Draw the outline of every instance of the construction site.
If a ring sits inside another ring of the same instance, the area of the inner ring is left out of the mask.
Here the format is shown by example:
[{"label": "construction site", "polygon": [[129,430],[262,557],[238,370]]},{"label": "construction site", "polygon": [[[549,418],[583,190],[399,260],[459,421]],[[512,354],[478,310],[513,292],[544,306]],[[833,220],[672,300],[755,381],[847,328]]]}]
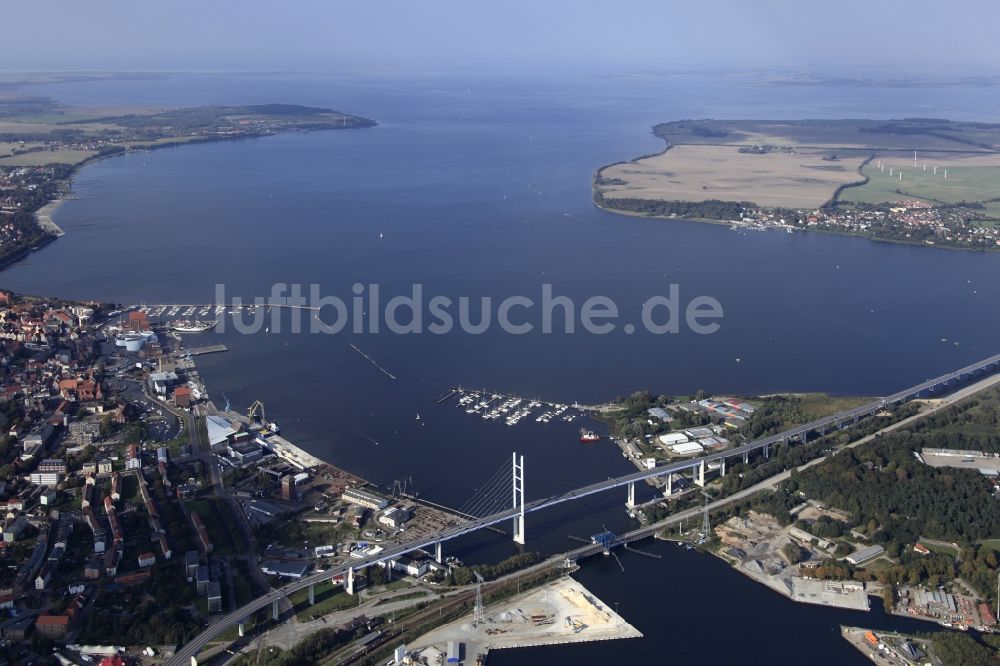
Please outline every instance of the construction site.
[{"label": "construction site", "polygon": [[484,607],[479,601],[472,615],[440,627],[425,635],[406,648],[407,658],[411,661],[443,666],[450,661],[449,654],[458,656],[462,663],[472,664],[484,660],[490,650],[643,637],[641,633],[572,578],[566,576],[530,592]]},{"label": "construction site", "polygon": [[818,580],[801,575],[799,567],[790,562],[784,551],[789,544],[809,555],[804,560],[807,569],[810,562],[817,562],[830,554],[812,541],[824,542],[824,540],[812,538],[793,527],[782,527],[771,515],[750,511],[746,517],[734,517],[714,529],[722,544],[719,553],[745,575],[798,602],[867,611],[871,609],[864,583],[852,580]]}]

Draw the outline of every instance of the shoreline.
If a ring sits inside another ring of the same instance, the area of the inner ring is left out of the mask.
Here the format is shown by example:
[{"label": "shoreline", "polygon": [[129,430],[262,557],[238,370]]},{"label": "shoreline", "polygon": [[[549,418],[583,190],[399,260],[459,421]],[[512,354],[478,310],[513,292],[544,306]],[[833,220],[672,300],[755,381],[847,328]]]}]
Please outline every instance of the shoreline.
[{"label": "shoreline", "polygon": [[103,154],[96,154],[68,166],[69,170],[66,176],[55,181],[62,191],[57,197],[48,201],[32,213],[39,228],[49,236],[47,240],[33,247],[26,247],[0,264],[0,272],[12,265],[26,258],[67,233],[55,222],[53,217],[57,211],[66,201],[75,198],[72,193],[72,178],[84,167],[102,160],[124,156],[139,152],[145,152],[168,148],[174,148],[191,145],[250,139],[259,139],[286,133],[301,132],[336,131],[342,129],[366,129],[378,125],[375,121],[357,116],[351,116],[370,123],[346,128],[331,127],[327,128],[308,129],[294,128],[278,132],[264,132],[248,133],[236,136],[174,137],[161,143],[141,144]]},{"label": "shoreline", "polygon": [[486,605],[484,609],[485,623],[470,622],[468,615],[424,633],[407,646],[407,650],[428,657],[430,664],[443,664],[441,657],[450,643],[460,646],[465,653],[464,663],[474,663],[479,655],[486,657],[490,651],[543,646],[641,638],[643,634],[578,581],[567,575],[534,589]]},{"label": "shoreline", "polygon": [[[905,246],[968,252],[978,252],[988,254],[1000,253],[1000,247],[965,247],[953,245],[932,244],[924,242],[886,238],[861,233],[811,228],[802,228],[794,227],[795,231],[833,236],[864,239],[875,242],[879,242]],[[602,205],[594,200],[593,205],[600,210],[618,215],[656,220],[691,222],[702,224],[709,224],[730,226],[738,221],[708,218],[688,217],[673,217],[649,214],[619,209],[606,205]],[[761,231],[784,231],[784,227],[763,228]]]},{"label": "shoreline", "polygon": [[[69,199],[65,197],[60,197],[55,199],[51,200],[40,208],[34,213],[36,222],[45,232],[50,234],[57,238],[64,236],[67,233],[55,223],[53,217],[57,210]],[[69,179],[62,181],[69,187]]]}]

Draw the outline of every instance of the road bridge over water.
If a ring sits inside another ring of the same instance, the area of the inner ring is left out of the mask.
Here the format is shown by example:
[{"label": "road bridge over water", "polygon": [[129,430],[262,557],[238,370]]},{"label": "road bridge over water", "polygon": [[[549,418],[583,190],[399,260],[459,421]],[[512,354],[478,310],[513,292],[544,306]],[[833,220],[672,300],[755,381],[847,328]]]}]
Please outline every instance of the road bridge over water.
[{"label": "road bridge over water", "polygon": [[[512,474],[512,504],[510,508],[450,528],[430,537],[390,546],[377,554],[335,566],[277,588],[218,618],[192,640],[180,648],[167,663],[173,666],[196,663],[196,656],[201,649],[230,626],[242,624],[246,618],[270,605],[276,620],[278,604],[281,599],[299,590],[310,588],[311,595],[315,584],[336,578],[341,579],[348,592],[353,593],[355,573],[366,568],[383,563],[390,563],[415,550],[434,550],[437,560],[441,561],[442,543],[496,524],[512,520],[514,541],[524,543],[525,515],[601,492],[623,487],[627,489],[627,505],[635,505],[635,484],[658,478],[665,479],[666,492],[670,492],[670,477],[677,472],[691,471],[697,482],[703,484],[707,464],[720,462],[720,473],[725,475],[725,460],[738,457],[746,461],[752,453],[760,452],[767,457],[776,446],[789,444],[793,439],[805,443],[811,435],[822,435],[853,424],[864,418],[915,399],[947,394],[961,384],[1000,370],[1000,353],[978,362],[853,408],[729,449],[697,458],[679,461],[596,482],[592,484],[547,497],[525,502],[524,486],[525,480],[523,456],[514,455]],[[573,551],[580,556],[601,550],[598,545]]]}]

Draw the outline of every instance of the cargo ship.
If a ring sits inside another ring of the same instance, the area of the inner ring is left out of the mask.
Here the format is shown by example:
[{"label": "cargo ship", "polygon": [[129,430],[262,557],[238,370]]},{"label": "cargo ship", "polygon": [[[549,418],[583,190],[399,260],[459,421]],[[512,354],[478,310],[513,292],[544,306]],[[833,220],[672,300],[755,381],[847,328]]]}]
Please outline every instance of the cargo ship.
[{"label": "cargo ship", "polygon": [[203,332],[213,329],[218,324],[217,320],[207,321],[199,321],[177,320],[169,323],[170,328],[175,331],[180,332],[192,333]]},{"label": "cargo ship", "polygon": [[585,443],[595,442],[600,440],[601,438],[598,434],[591,430],[581,429],[580,432],[580,442]]}]

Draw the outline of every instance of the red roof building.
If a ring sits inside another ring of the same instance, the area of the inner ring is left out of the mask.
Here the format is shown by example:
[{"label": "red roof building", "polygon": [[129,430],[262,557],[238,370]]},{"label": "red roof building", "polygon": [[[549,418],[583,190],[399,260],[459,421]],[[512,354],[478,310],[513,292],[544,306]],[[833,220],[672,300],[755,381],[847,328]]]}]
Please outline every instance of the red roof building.
[{"label": "red roof building", "polygon": [[42,635],[50,637],[58,637],[63,635],[68,631],[70,618],[66,615],[51,615],[45,614],[38,617],[35,623],[36,630]]}]

